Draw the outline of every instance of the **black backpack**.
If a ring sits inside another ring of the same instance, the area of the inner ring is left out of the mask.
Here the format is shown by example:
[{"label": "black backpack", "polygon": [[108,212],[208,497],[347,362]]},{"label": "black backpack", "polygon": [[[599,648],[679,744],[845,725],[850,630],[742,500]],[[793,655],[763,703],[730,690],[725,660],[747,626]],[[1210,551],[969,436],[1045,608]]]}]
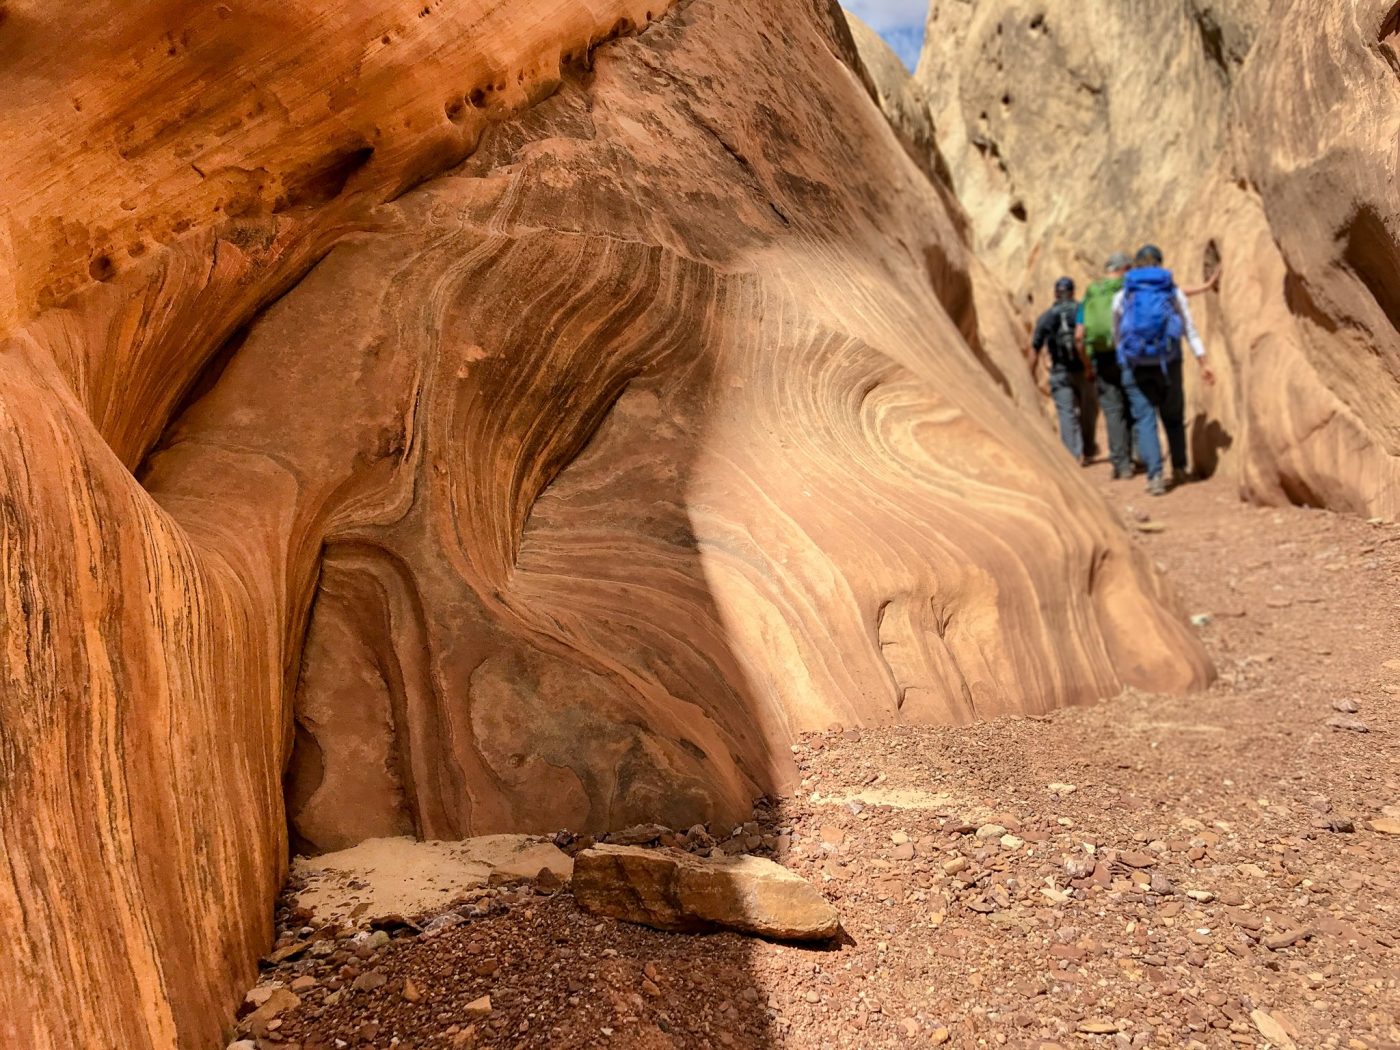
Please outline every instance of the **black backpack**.
[{"label": "black backpack", "polygon": [[1052,361],[1055,365],[1072,369],[1078,366],[1081,361],[1076,342],[1075,335],[1078,304],[1072,301],[1058,303],[1052,309],[1058,314],[1054,321],[1049,343]]}]

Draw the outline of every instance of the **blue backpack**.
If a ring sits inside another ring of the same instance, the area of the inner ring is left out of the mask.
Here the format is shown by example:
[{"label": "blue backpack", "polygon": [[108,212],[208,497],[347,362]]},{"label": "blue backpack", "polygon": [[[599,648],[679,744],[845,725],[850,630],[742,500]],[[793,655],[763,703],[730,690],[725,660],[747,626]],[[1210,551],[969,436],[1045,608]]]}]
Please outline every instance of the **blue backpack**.
[{"label": "blue backpack", "polygon": [[1128,367],[1156,364],[1165,365],[1180,354],[1180,341],[1183,333],[1181,320],[1176,307],[1176,287],[1172,273],[1164,268],[1149,267],[1131,270],[1125,277],[1123,311],[1119,327],[1119,356],[1121,364]]}]

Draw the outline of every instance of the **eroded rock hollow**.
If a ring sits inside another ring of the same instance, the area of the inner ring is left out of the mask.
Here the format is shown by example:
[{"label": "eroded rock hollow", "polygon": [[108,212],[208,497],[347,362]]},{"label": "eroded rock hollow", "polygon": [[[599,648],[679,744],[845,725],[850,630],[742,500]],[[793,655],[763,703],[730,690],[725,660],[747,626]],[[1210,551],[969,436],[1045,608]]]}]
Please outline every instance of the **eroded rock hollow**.
[{"label": "eroded rock hollow", "polygon": [[731,819],[789,780],[787,743],[805,728],[1032,713],[1138,686],[1186,690],[1210,672],[1179,612],[1090,488],[1019,405],[1033,401],[1007,300],[968,252],[964,216],[900,143],[872,100],[837,8],[808,0],[450,2],[40,6],[22,1],[4,7],[3,56],[0,420],[4,688],[0,693],[0,917],[14,936],[0,963],[0,1043],[34,1048],[215,1046],[264,946],[290,840],[313,851],[393,832],[448,838],[483,832]]},{"label": "eroded rock hollow", "polygon": [[1188,285],[1224,261],[1220,287],[1199,310],[1224,377],[1220,386],[1196,397],[1192,438],[1197,466],[1232,470],[1245,497],[1266,502],[1293,502],[1391,518],[1400,513],[1400,196],[1397,185],[1400,127],[1400,14],[1393,0],[1297,0],[1271,5],[1252,0],[1172,0],[1150,4],[1069,0],[1004,0],[994,3],[934,3],[918,75],[956,191],[971,216],[978,251],[1026,309],[1046,305],[1054,279],[1066,271],[1083,280],[1098,272],[1109,252],[1156,240]]}]

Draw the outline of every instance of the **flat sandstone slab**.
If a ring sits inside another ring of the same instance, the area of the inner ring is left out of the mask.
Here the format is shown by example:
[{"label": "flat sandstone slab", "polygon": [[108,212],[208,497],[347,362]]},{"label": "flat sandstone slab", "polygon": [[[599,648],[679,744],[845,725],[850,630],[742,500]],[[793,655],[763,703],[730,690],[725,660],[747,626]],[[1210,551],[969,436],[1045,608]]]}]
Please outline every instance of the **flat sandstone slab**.
[{"label": "flat sandstone slab", "polygon": [[707,860],[673,850],[651,850],[624,846],[600,845],[584,851],[575,858],[573,892],[579,905],[593,913],[664,930],[694,932],[723,928],[780,940],[828,940],[837,933],[841,924],[836,910],[807,881],[772,861],[747,855]]},{"label": "flat sandstone slab", "polygon": [[406,837],[371,839],[345,850],[313,857],[296,857],[292,874],[306,885],[296,896],[297,905],[312,909],[318,922],[351,925],[389,914],[410,917],[440,910],[453,902],[460,894],[486,886],[493,877],[530,879],[547,869],[565,883],[573,871],[571,859],[551,843],[521,835],[490,835],[453,842],[417,841]]}]

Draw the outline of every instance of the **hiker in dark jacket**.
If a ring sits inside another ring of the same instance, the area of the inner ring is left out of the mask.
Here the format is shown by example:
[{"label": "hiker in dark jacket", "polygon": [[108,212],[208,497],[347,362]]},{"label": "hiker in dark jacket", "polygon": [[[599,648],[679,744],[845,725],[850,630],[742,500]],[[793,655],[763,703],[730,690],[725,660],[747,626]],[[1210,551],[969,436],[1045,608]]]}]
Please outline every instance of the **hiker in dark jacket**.
[{"label": "hiker in dark jacket", "polygon": [[1158,428],[1159,415],[1168,437],[1174,484],[1186,479],[1187,451],[1184,421],[1184,390],[1182,378],[1182,341],[1184,336],[1199,364],[1204,382],[1214,384],[1214,374],[1207,362],[1206,350],[1192,319],[1186,296],[1177,286],[1171,272],[1163,267],[1163,253],[1155,245],[1144,246],[1138,253],[1113,304],[1114,330],[1125,390],[1133,416],[1139,451],[1147,465],[1149,495],[1163,495],[1167,492]]},{"label": "hiker in dark jacket", "polygon": [[1090,380],[1095,384],[1098,402],[1105,420],[1114,479],[1130,479],[1133,475],[1133,421],[1116,353],[1113,306],[1131,264],[1126,253],[1116,252],[1108,260],[1105,267],[1105,277],[1091,284],[1079,309],[1077,321],[1077,338],[1091,365]]},{"label": "hiker in dark jacket", "polygon": [[1092,437],[1084,432],[1091,417],[1085,407],[1090,396],[1085,363],[1076,339],[1076,323],[1078,305],[1074,298],[1075,286],[1072,279],[1062,276],[1055,285],[1056,303],[1040,317],[1035,327],[1032,343],[1033,358],[1032,371],[1034,375],[1039,363],[1041,350],[1046,349],[1050,360],[1049,390],[1057,410],[1061,440],[1069,451],[1081,464],[1085,462],[1085,451],[1092,443]]}]

